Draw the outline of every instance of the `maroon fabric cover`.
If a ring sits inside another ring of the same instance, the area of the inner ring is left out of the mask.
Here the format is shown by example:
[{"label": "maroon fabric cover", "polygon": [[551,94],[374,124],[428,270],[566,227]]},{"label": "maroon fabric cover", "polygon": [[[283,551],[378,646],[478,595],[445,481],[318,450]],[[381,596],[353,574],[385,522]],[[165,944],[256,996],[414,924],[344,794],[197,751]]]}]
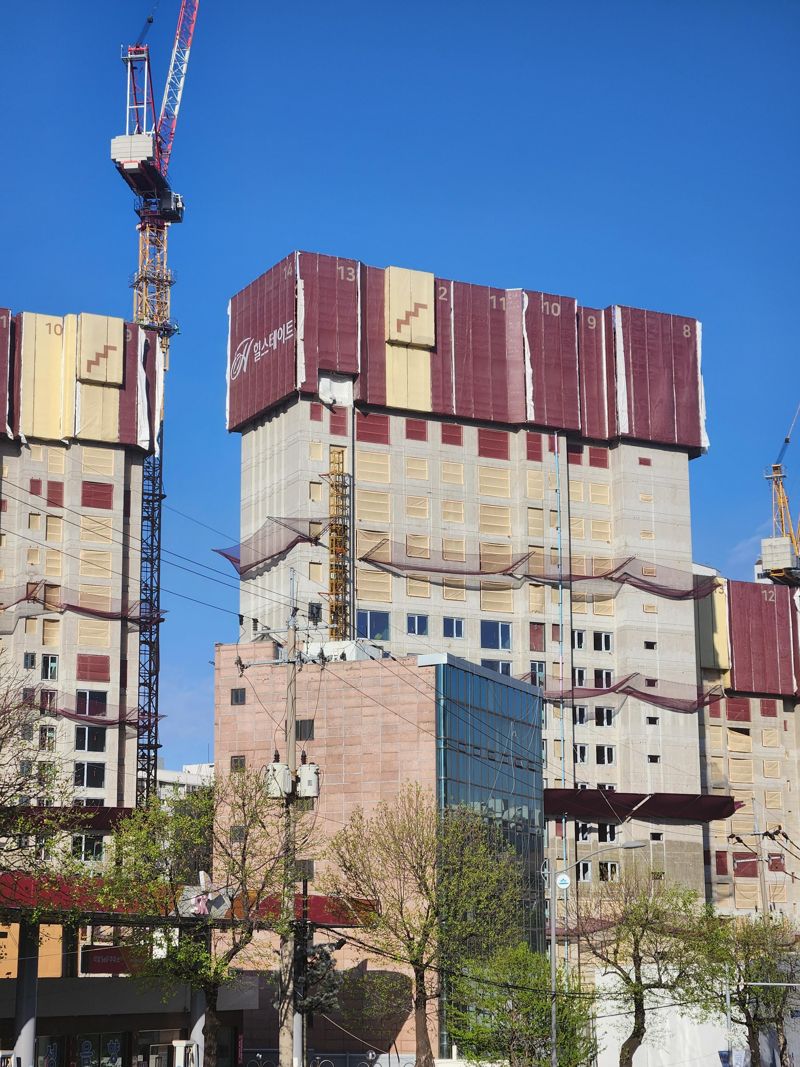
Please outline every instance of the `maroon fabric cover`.
[{"label": "maroon fabric cover", "polygon": [[594,789],[569,789],[547,788],[544,792],[544,814],[551,818],[565,816],[584,821],[622,821],[632,816],[636,818],[669,819],[686,822],[709,822],[727,818],[735,813],[734,797],[705,794],[675,793],[636,794]]},{"label": "maroon fabric cover", "polygon": [[735,878],[754,878],[758,877],[758,857],[752,852],[734,852],[732,857],[733,861],[733,873]]},{"label": "maroon fabric cover", "polygon": [[388,415],[357,411],[356,416],[356,439],[360,441],[389,445],[390,441],[390,420]]},{"label": "maroon fabric cover", "polygon": [[76,678],[80,681],[89,681],[110,682],[110,657],[106,655],[84,654],[79,652],[77,659]]},{"label": "maroon fabric cover", "polygon": [[46,500],[47,506],[56,507],[63,507],[64,497],[64,483],[61,481],[50,481],[48,480],[46,484]]},{"label": "maroon fabric cover", "polygon": [[607,469],[609,465],[609,450],[604,447],[589,446],[588,451],[588,462],[590,467]]},{"label": "maroon fabric cover", "polygon": [[0,307],[0,437],[7,436],[7,428],[10,413],[9,408],[11,376],[11,314],[10,309]]},{"label": "maroon fabric cover", "polygon": [[383,269],[361,265],[361,302],[362,324],[361,353],[361,372],[356,382],[356,397],[369,404],[382,405],[386,404],[386,338],[385,315],[385,273]]},{"label": "maroon fabric cover", "polygon": [[81,487],[81,506],[109,510],[113,509],[113,484],[83,480]]},{"label": "maroon fabric cover", "polygon": [[507,306],[509,297],[505,290],[452,282],[455,372],[455,413],[461,417],[482,419],[507,423],[521,423],[525,421],[523,345],[521,339],[522,323]]},{"label": "maroon fabric cover", "polygon": [[456,424],[443,422],[441,425],[441,438],[442,444],[461,447],[463,444],[463,428],[460,424]]},{"label": "maroon fabric cover", "polygon": [[728,604],[731,657],[731,690],[736,693],[750,693],[768,696],[794,696],[797,691],[796,611],[791,587],[737,581],[728,581]]},{"label": "maroon fabric cover", "polygon": [[483,428],[478,428],[478,455],[483,458],[491,458],[503,460],[509,460],[509,435],[506,431]]},{"label": "maroon fabric cover", "polygon": [[535,462],[542,462],[543,457],[542,442],[542,434],[535,432],[528,432],[526,435],[526,456],[528,461]]},{"label": "maroon fabric cover", "polygon": [[304,315],[303,328],[305,359],[305,380],[298,385],[304,391],[317,392],[319,371],[323,371],[356,375],[359,369],[360,355],[358,350],[359,332],[358,308],[359,304],[359,263],[355,260],[321,255],[302,251],[299,255],[299,274],[304,294]]},{"label": "maroon fabric cover", "polygon": [[323,407],[321,403],[317,402],[310,403],[309,418],[312,421],[323,422]]},{"label": "maroon fabric cover", "polygon": [[725,876],[728,875],[728,853],[724,850],[715,850],[715,871],[717,875]]},{"label": "maroon fabric cover", "polygon": [[453,282],[435,277],[435,327],[436,345],[431,354],[431,388],[432,410],[437,413],[448,415],[454,413],[453,394],[453,366],[454,356],[451,320],[453,293]]},{"label": "maroon fabric cover", "polygon": [[532,368],[532,421],[540,425],[575,430],[580,430],[580,404],[578,362],[577,302],[574,298],[536,292],[527,292],[527,306],[525,312],[525,324]]},{"label": "maroon fabric cover", "polygon": [[119,392],[119,440],[121,444],[135,446],[138,442],[138,416],[137,407],[138,385],[138,356],[139,326],[126,322],[124,327],[125,335],[123,351],[123,384]]},{"label": "maroon fabric cover", "polygon": [[728,697],[725,702],[726,710],[726,717],[728,721],[750,722],[751,718],[750,704],[749,699]]},{"label": "maroon fabric cover", "polygon": [[329,416],[329,434],[339,436],[348,436],[348,408],[340,407],[330,411]]},{"label": "maroon fabric cover", "polygon": [[700,385],[697,362],[697,323],[693,319],[627,307],[620,307],[629,423],[625,436],[667,444],[681,443],[698,450],[702,445],[700,430]]},{"label": "maroon fabric cover", "polygon": [[613,335],[607,335],[605,313],[599,309],[580,307],[578,311],[578,342],[580,357],[580,402],[581,424],[583,435],[590,438],[607,439],[616,433],[615,388],[613,357]]},{"label": "maroon fabric cover", "polygon": [[777,717],[777,701],[773,699],[762,699],[760,702],[760,709],[762,717]]},{"label": "maroon fabric cover", "polygon": [[[238,293],[231,301],[229,350],[229,407],[228,428],[235,431],[294,391],[296,374],[295,353],[296,330],[294,256],[290,255]],[[313,393],[317,388],[315,362],[310,371]]]},{"label": "maroon fabric cover", "polygon": [[30,478],[29,491],[30,495],[41,496],[42,492],[42,480],[38,478]]},{"label": "maroon fabric cover", "polygon": [[424,420],[408,418],[405,421],[405,435],[407,440],[427,441],[428,437],[428,423]]}]

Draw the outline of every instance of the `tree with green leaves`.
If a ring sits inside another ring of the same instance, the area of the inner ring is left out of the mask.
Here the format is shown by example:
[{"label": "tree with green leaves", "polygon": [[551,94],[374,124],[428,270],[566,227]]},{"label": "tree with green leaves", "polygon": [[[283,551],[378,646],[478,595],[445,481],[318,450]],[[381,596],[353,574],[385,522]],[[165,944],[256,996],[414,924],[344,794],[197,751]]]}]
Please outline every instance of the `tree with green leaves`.
[{"label": "tree with green leaves", "polygon": [[464,958],[484,959],[503,944],[519,940],[522,888],[518,858],[497,829],[464,806],[441,809],[433,795],[410,783],[390,802],[379,803],[370,816],[358,808],[330,844],[331,871],[328,879],[330,891],[344,898],[366,898],[375,904],[355,940],[383,961],[391,961],[411,971],[417,1067],[433,1067],[434,1060],[428,1027],[428,1011],[441,997],[444,976],[457,969]]},{"label": "tree with green leaves", "polygon": [[[265,775],[245,768],[195,792],[175,796],[165,804],[155,799],[146,807],[137,809],[117,828],[106,858],[102,895],[107,905],[154,918],[152,924],[128,927],[124,940],[136,961],[136,972],[144,979],[171,985],[182,981],[205,995],[205,1067],[216,1067],[219,991],[236,977],[234,966],[247,954],[248,963],[272,970],[278,957],[273,938],[255,938],[260,930],[281,933],[280,901],[295,890],[296,872],[287,870],[286,822],[283,802],[270,796]],[[309,825],[301,813],[295,820],[295,855],[306,855],[310,844]]]},{"label": "tree with green leaves", "polygon": [[[521,943],[497,950],[487,961],[464,962],[461,972],[451,978],[448,985],[448,1029],[461,1054],[471,1063],[506,1063],[511,1067],[549,1067],[551,1060],[551,1017],[550,964],[546,955],[533,952],[527,944]],[[559,968],[557,980],[557,1050],[559,1067],[583,1067],[594,1062],[596,1047],[592,1025],[593,995],[582,987],[578,977]]]},{"label": "tree with green leaves", "polygon": [[698,943],[703,965],[699,973],[696,994],[709,1014],[724,1015],[729,990],[732,1022],[744,1028],[751,1064],[755,1067],[761,1063],[760,1040],[774,1030],[781,1067],[792,1067],[785,1027],[785,1021],[792,1007],[800,1003],[799,991],[790,984],[800,982],[800,957],[797,950],[797,932],[792,922],[782,914],[730,916],[709,910],[698,932]]},{"label": "tree with green leaves", "polygon": [[704,909],[695,891],[660,878],[654,879],[652,870],[630,866],[617,881],[600,882],[588,893],[582,895],[573,907],[572,922],[582,946],[612,980],[607,996],[631,1015],[631,1028],[619,1051],[619,1067],[632,1067],[634,1055],[644,1042],[648,1028],[648,1012],[660,994],[670,994],[674,1001],[690,1003],[694,997],[701,963],[697,933]]}]

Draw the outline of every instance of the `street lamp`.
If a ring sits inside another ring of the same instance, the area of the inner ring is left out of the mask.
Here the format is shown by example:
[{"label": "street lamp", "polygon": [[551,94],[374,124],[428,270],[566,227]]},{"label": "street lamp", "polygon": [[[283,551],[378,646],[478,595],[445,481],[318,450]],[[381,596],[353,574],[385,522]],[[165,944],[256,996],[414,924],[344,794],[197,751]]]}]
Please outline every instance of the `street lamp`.
[{"label": "street lamp", "polygon": [[611,851],[637,849],[645,847],[647,842],[643,840],[633,840],[597,849],[578,860],[557,871],[554,863],[550,871],[550,906],[549,910],[550,940],[551,1033],[551,1067],[558,1067],[557,1052],[557,998],[556,910],[556,893],[559,888],[566,890],[570,886],[569,870],[581,863],[599,854]]}]

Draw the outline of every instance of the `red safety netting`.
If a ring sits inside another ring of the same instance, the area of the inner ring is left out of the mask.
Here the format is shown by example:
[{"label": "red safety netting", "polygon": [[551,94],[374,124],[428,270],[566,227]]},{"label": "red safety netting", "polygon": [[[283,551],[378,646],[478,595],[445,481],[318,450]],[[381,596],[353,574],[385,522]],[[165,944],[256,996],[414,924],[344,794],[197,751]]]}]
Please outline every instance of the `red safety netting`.
[{"label": "red safety netting", "polygon": [[230,561],[241,577],[261,566],[268,566],[284,556],[300,543],[316,544],[329,524],[329,519],[316,518],[269,517],[255,533],[238,544],[225,549],[213,550]]},{"label": "red safety netting", "polygon": [[736,801],[732,796],[724,795],[655,792],[648,794],[589,789],[547,788],[544,792],[545,817],[554,818],[565,816],[585,821],[599,820],[624,822],[632,817],[643,819],[667,819],[692,822],[708,822],[728,818],[736,812]]},{"label": "red safety netting", "polygon": [[41,687],[23,690],[23,703],[41,716],[61,717],[77,723],[104,727],[124,725],[136,729],[138,717],[138,708],[121,709],[117,706],[95,699],[90,696],[80,707],[78,700],[61,693]]},{"label": "red safety netting", "polygon": [[[67,611],[102,619],[140,623],[151,620],[148,615],[143,614],[141,601],[135,601],[126,604],[120,600],[104,596],[104,587],[92,588],[92,593],[78,593],[45,580],[41,580],[6,590],[0,608],[0,633],[12,633],[20,617],[36,616],[48,613],[63,613]],[[163,611],[154,622],[163,622]]]},{"label": "red safety netting", "polygon": [[[564,689],[544,689],[544,698],[553,703],[580,704],[588,700],[613,696],[633,697],[649,704],[677,712],[692,713],[707,705],[723,699],[724,693],[720,685],[707,690],[688,684],[647,677],[639,673],[632,673],[607,687],[570,687],[565,685]],[[535,677],[525,673],[524,679],[535,684]]]},{"label": "red safety netting", "polygon": [[654,595],[676,600],[700,599],[709,595],[720,581],[715,577],[698,577],[690,570],[650,563],[635,557],[616,559],[572,554],[561,566],[556,558],[546,559],[542,548],[527,548],[514,553],[509,544],[485,544],[479,553],[466,553],[430,547],[423,538],[405,543],[385,538],[358,556],[358,560],[390,573],[399,575],[420,574],[436,584],[445,584],[448,578],[458,578],[468,588],[478,588],[483,578],[502,577],[512,588],[527,583],[550,586],[571,585],[576,595],[615,596],[622,586],[629,585]]}]

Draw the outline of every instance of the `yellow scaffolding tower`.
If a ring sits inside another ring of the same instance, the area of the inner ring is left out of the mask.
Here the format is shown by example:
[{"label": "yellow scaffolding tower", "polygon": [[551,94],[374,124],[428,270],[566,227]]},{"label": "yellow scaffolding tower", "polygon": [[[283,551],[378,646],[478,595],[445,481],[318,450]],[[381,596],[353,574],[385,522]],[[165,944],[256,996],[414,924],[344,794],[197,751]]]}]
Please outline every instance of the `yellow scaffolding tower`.
[{"label": "yellow scaffolding tower", "polygon": [[345,471],[345,450],[341,448],[331,448],[329,478],[330,490],[329,555],[329,631],[331,640],[347,640],[351,638],[351,567],[350,534],[351,518],[350,477]]}]

